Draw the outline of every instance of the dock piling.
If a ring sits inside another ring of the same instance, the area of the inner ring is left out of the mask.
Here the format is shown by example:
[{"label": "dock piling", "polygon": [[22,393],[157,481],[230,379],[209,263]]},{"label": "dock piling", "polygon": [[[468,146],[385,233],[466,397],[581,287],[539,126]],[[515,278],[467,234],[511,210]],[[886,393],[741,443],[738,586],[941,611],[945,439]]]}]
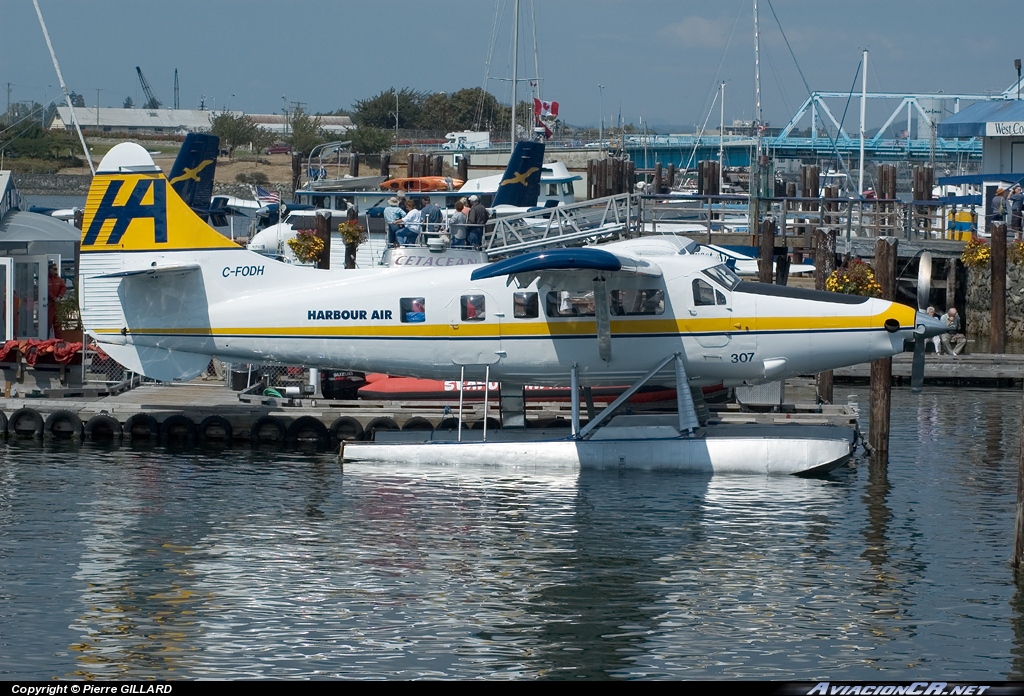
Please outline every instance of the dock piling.
[{"label": "dock piling", "polygon": [[775,221],[769,219],[761,222],[759,229],[759,253],[758,266],[759,274],[758,281],[765,283],[771,283],[773,276],[773,263],[775,235]]},{"label": "dock piling", "polygon": [[[835,269],[835,255],[837,234],[835,230],[826,230],[818,228],[814,233],[814,243],[815,255],[814,259],[815,271],[815,290],[825,290],[827,279]],[[832,369],[818,373],[816,378],[819,402],[830,404],[834,402],[834,374]]]},{"label": "dock piling", "polygon": [[1006,227],[1005,223],[996,223],[992,225],[991,236],[991,298],[990,343],[989,353],[1003,353],[1005,349],[1006,319],[1006,290],[1007,248]]},{"label": "dock piling", "polygon": [[[892,358],[884,358],[871,362],[869,440],[872,448],[883,462],[887,457],[889,442],[891,399]],[[881,287],[882,299],[895,300],[897,249],[898,241],[896,237],[879,237],[876,244],[875,267],[876,280]]]}]

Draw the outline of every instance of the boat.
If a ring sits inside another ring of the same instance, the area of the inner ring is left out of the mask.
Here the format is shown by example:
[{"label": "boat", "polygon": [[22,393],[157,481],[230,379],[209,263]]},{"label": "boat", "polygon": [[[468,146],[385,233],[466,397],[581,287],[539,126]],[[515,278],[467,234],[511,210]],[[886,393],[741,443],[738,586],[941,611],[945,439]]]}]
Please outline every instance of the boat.
[{"label": "boat", "polygon": [[439,176],[424,176],[420,177],[408,177],[383,180],[379,185],[382,190],[396,192],[400,191],[409,192],[428,192],[443,191],[448,192],[455,191],[465,183],[463,180]]}]

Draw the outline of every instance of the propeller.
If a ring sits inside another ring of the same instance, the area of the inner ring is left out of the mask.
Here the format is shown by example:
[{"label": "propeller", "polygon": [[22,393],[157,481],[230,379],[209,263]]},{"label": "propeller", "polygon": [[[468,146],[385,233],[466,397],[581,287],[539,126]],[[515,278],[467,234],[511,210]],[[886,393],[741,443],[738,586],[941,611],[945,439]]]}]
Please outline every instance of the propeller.
[{"label": "propeller", "polygon": [[917,393],[922,390],[924,373],[926,347],[930,339],[927,321],[922,320],[927,317],[926,310],[930,297],[932,265],[932,257],[930,252],[924,251],[920,255],[917,283],[917,306],[918,312],[915,330],[914,354],[911,375],[911,384],[912,392]]}]

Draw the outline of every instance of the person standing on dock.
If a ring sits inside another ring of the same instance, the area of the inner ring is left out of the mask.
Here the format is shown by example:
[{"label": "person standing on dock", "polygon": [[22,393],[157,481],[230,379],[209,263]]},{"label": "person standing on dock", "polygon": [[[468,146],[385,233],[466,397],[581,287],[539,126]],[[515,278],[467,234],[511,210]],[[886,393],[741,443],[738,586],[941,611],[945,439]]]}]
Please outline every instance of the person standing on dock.
[{"label": "person standing on dock", "polygon": [[992,200],[988,218],[988,224],[1005,222],[1006,214],[1006,204],[1007,194],[1006,190],[1000,187],[996,189],[996,193]]},{"label": "person standing on dock", "polygon": [[1022,211],[1024,211],[1024,195],[1020,185],[1015,185],[1012,189],[1009,198],[1009,205],[1011,214],[1010,219],[1010,228],[1014,233],[1014,240],[1020,240],[1022,236]]},{"label": "person standing on dock", "polygon": [[67,289],[65,281],[60,277],[56,263],[50,261],[49,265],[48,282],[48,308],[47,312],[48,318],[48,329],[50,337],[57,337],[57,332],[56,318],[57,310],[57,300],[65,296]]},{"label": "person standing on dock", "polygon": [[950,307],[944,317],[947,333],[941,335],[941,345],[946,352],[953,355],[958,355],[966,343],[966,337],[960,332],[961,324],[957,311],[954,307]]}]

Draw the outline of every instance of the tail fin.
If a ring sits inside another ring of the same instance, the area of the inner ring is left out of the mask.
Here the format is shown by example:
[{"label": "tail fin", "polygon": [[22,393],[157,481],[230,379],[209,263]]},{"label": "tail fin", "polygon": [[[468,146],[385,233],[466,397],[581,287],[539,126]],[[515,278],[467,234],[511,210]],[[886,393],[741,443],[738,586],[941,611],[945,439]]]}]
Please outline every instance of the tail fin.
[{"label": "tail fin", "polygon": [[170,183],[188,206],[204,218],[210,209],[213,192],[213,188],[217,157],[219,153],[219,136],[196,133],[189,133],[185,139],[168,177]]},{"label": "tail fin", "polygon": [[545,146],[543,142],[520,141],[516,146],[510,158],[507,168],[492,202],[492,206],[507,205],[522,207],[536,207],[540,192],[540,183],[543,165]]},{"label": "tail fin", "polygon": [[210,227],[193,212],[156,166],[147,151],[135,143],[122,143],[111,149],[101,162],[87,197],[83,223],[82,253],[136,251],[155,252],[228,248],[239,249],[237,245]]}]

